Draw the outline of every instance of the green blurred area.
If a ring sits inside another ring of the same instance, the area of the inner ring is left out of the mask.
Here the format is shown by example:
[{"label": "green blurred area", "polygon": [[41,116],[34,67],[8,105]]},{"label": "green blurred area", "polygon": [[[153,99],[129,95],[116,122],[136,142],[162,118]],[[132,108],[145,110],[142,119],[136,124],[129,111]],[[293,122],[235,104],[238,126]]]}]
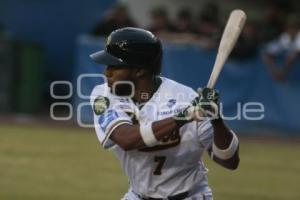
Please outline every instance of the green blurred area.
[{"label": "green blurred area", "polygon": [[20,41],[17,41],[10,38],[2,37],[0,36],[0,113],[9,113],[14,112],[19,113],[34,114],[41,111],[43,98],[43,90],[47,84],[45,80],[45,68],[44,48],[40,45],[36,43]]},{"label": "green blurred area", "polygon": [[[64,128],[40,126],[31,127],[26,125],[18,126],[0,126],[0,199],[7,200],[54,200],[84,200],[111,200],[120,199],[127,190],[128,182],[116,158],[112,152],[102,150],[93,129]],[[254,200],[296,200],[300,199],[299,181],[300,177],[300,146],[295,144],[272,142],[265,143],[261,142],[257,143],[250,140],[241,140],[241,161],[240,168],[236,171],[225,170],[206,158],[207,165],[210,170],[209,175],[210,184],[213,189],[216,200]]]}]

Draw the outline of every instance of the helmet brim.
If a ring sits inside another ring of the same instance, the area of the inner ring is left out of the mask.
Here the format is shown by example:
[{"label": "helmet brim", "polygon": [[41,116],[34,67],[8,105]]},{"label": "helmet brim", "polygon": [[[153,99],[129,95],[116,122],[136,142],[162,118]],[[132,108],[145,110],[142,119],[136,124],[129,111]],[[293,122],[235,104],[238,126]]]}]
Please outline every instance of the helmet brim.
[{"label": "helmet brim", "polygon": [[122,59],[116,57],[108,53],[107,51],[103,50],[101,51],[99,51],[94,53],[90,55],[90,58],[94,60],[96,62],[100,64],[109,65],[125,65],[125,64],[122,60]]}]

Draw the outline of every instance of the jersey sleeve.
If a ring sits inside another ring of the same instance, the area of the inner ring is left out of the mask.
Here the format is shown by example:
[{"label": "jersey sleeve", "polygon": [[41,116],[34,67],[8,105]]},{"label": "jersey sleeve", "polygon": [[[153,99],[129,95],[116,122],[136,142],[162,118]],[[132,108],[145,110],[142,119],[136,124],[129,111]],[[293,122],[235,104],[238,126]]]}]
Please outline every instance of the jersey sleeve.
[{"label": "jersey sleeve", "polygon": [[132,124],[132,121],[130,117],[120,108],[116,106],[114,106],[112,99],[111,99],[107,96],[98,95],[92,94],[91,97],[91,103],[94,113],[94,125],[97,136],[101,144],[104,148],[105,149],[109,149],[116,145],[110,138],[111,135],[114,130],[119,126],[123,124]]},{"label": "jersey sleeve", "polygon": [[198,140],[200,144],[204,149],[208,149],[212,145],[213,141],[213,132],[214,134],[213,128],[209,120],[204,120],[206,121],[198,122],[197,125],[197,132]]},{"label": "jersey sleeve", "polygon": [[123,124],[132,124],[131,119],[126,113],[122,112],[122,110],[113,109],[111,108],[112,109],[107,109],[104,113],[99,116],[98,116],[94,114],[94,124],[97,135],[98,138],[103,147],[106,149],[113,147],[116,144],[111,140],[109,138],[114,130],[119,126]]},{"label": "jersey sleeve", "polygon": [[270,43],[266,44],[266,45],[263,50],[264,53],[272,55],[276,55],[280,53],[282,50],[282,48],[279,41],[271,41]]}]

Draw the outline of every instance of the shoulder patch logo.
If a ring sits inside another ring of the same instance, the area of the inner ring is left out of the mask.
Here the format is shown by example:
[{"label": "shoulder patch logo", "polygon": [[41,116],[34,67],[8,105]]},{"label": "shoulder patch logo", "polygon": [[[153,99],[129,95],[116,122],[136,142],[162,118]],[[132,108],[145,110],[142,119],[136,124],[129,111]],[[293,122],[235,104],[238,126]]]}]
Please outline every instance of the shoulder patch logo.
[{"label": "shoulder patch logo", "polygon": [[109,107],[110,103],[108,98],[103,96],[98,96],[95,100],[94,102],[93,109],[96,115],[100,115],[104,113],[107,108]]},{"label": "shoulder patch logo", "polygon": [[167,104],[167,107],[172,108],[176,103],[176,99],[170,99]]}]

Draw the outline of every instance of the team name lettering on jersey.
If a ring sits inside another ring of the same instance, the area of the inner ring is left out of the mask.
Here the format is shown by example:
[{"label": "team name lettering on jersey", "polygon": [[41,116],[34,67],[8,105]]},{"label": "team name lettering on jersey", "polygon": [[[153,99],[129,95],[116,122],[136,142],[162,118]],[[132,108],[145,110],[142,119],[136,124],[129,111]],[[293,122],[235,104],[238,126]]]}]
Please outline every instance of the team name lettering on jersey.
[{"label": "team name lettering on jersey", "polygon": [[177,130],[172,133],[164,137],[160,140],[160,144],[153,147],[149,147],[141,149],[138,151],[149,152],[155,151],[162,150],[174,147],[180,144],[181,140],[180,133],[179,135],[179,130]]},{"label": "team name lettering on jersey", "polygon": [[110,122],[111,122],[119,117],[117,112],[115,110],[109,109],[111,110],[108,110],[103,114],[100,116],[98,123],[99,121],[100,127],[103,129],[101,130],[106,130],[106,129]]}]

